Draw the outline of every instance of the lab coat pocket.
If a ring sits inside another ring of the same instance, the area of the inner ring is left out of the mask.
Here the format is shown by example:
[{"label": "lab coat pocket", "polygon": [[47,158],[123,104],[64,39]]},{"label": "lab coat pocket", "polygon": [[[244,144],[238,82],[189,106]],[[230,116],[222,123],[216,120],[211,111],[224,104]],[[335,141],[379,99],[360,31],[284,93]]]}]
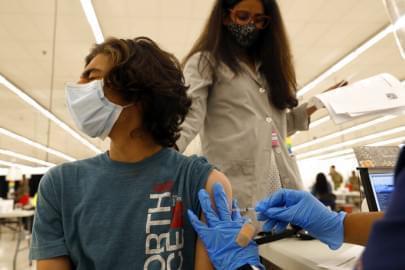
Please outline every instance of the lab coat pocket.
[{"label": "lab coat pocket", "polygon": [[253,160],[252,162],[246,163],[241,165],[242,171],[244,175],[248,176],[253,174],[254,172],[254,165]]}]

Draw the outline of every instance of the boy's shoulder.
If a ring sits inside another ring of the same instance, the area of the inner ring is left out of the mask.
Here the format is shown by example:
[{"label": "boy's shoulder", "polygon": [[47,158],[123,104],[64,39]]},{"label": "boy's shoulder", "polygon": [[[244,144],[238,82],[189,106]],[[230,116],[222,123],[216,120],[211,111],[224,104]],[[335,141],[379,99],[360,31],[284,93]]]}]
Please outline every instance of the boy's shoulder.
[{"label": "boy's shoulder", "polygon": [[172,156],[174,162],[175,162],[181,166],[188,166],[186,167],[193,166],[204,166],[209,165],[211,166],[206,157],[194,154],[195,155],[187,156],[174,150],[170,150],[172,151],[171,157]]},{"label": "boy's shoulder", "polygon": [[97,166],[100,164],[101,156],[104,154],[100,154],[100,155],[85,159],[62,163],[53,167],[48,170],[41,181],[43,180],[48,181],[61,181],[69,175],[76,172],[78,170],[82,168]]},{"label": "boy's shoulder", "polygon": [[98,165],[102,159],[102,156],[106,154],[104,153],[89,158],[67,162],[63,163],[52,168],[51,169],[50,171],[63,171],[82,167]]},{"label": "boy's shoulder", "polygon": [[179,175],[185,178],[185,182],[190,184],[199,186],[204,187],[207,180],[214,169],[214,166],[210,164],[206,158],[202,156],[195,155],[189,156],[185,156],[179,153],[177,154],[180,162],[178,168],[177,166],[178,171],[178,175]]}]

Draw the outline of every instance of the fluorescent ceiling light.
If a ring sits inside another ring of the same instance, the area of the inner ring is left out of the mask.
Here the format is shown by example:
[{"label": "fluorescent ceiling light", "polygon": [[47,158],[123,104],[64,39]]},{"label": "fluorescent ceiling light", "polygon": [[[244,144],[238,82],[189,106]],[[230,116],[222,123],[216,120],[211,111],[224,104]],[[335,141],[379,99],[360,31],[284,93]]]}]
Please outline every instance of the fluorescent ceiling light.
[{"label": "fluorescent ceiling light", "polygon": [[296,151],[300,149],[308,147],[337,137],[356,131],[367,128],[368,127],[391,120],[397,117],[393,115],[390,115],[382,117],[351,127],[341,131],[335,132],[320,138],[292,147],[292,151]]},{"label": "fluorescent ceiling light", "polygon": [[88,23],[89,23],[94,36],[97,44],[104,42],[104,38],[93,6],[91,0],[80,0],[82,7],[87,19]]},{"label": "fluorescent ceiling light", "polygon": [[329,121],[330,119],[330,117],[329,116],[325,116],[310,123],[309,128],[311,128],[309,129],[314,128],[320,125]]},{"label": "fluorescent ceiling light", "polygon": [[[49,167],[20,167],[22,166],[18,167],[21,169],[22,173],[26,175],[27,178],[30,178],[31,175],[38,174],[44,174],[51,168]],[[9,172],[9,168],[0,168],[0,175],[5,176],[7,176]],[[12,163],[14,164],[13,166],[18,166],[18,164]],[[11,166],[3,165],[4,166],[9,167],[13,167]]]},{"label": "fluorescent ceiling light", "polygon": [[321,159],[329,159],[334,157],[346,155],[353,154],[353,152],[352,148],[348,148],[350,149],[346,149],[330,153],[317,156],[315,156],[308,158],[300,160],[300,161],[304,160]]},{"label": "fluorescent ceiling light", "polygon": [[0,160],[0,165],[6,166],[9,167],[13,167],[26,168],[30,168],[32,167],[16,163],[6,161],[2,160]]},{"label": "fluorescent ceiling light", "polygon": [[[317,156],[315,156],[305,159],[300,160],[304,160],[321,159],[328,159],[336,157],[344,156],[349,155],[353,155],[355,158],[354,153],[352,148],[347,148],[349,149],[346,149],[330,153]],[[375,147],[380,146],[384,146],[392,144],[402,145],[405,141],[405,136],[402,137],[394,138],[370,144],[365,145],[367,146],[371,146]]]},{"label": "fluorescent ceiling light", "polygon": [[394,23],[394,31],[396,31],[400,30],[400,29],[405,27],[405,15],[401,17]]},{"label": "fluorescent ceiling light", "polygon": [[[309,157],[311,158],[301,159],[300,161],[306,160],[310,160],[317,159],[315,160],[325,159],[329,159],[337,157],[348,156],[352,155],[353,159],[355,156],[352,148],[348,148],[350,149],[346,149],[330,153],[317,156]],[[391,144],[395,144],[402,145],[405,141],[405,135],[404,137],[394,138],[370,144],[365,145],[368,146],[373,146],[373,147],[390,145]]]},{"label": "fluorescent ceiling light", "polygon": [[0,154],[6,155],[9,156],[16,158],[34,163],[38,163],[37,164],[49,167],[55,166],[57,164],[52,163],[42,160],[28,156],[21,154],[17,153],[13,151],[2,149],[0,149]]},{"label": "fluorescent ceiling light", "polygon": [[56,124],[72,136],[78,140],[97,154],[101,153],[101,150],[96,147],[88,141],[81,136],[81,135],[58,118],[52,113],[41,105],[31,97],[23,91],[17,87],[3,76],[0,73],[0,84],[2,84],[11,91],[47,118]]},{"label": "fluorescent ceiling light", "polygon": [[27,169],[23,169],[23,172],[28,175],[39,174],[44,174],[51,168],[49,167],[34,167]]},{"label": "fluorescent ceiling light", "polygon": [[[329,121],[330,119],[330,117],[328,116],[324,116],[326,117],[323,117],[312,122],[310,122],[309,126],[309,130],[310,129],[314,128],[320,125]],[[292,134],[292,138],[293,138],[302,132],[303,131],[297,131],[293,136]]]},{"label": "fluorescent ceiling light", "polygon": [[369,140],[401,132],[405,132],[405,126],[401,127],[400,127],[385,131],[380,132],[350,140],[340,143],[336,144],[326,147],[307,152],[297,155],[297,159],[304,159],[304,158],[327,152],[333,151],[333,150],[349,146]]},{"label": "fluorescent ceiling light", "polygon": [[299,90],[298,90],[297,94],[299,97],[304,95],[307,93],[324,80],[333,74],[340,70],[355,59],[360,55],[387,36],[388,34],[393,32],[394,26],[391,24],[385,28],[370,39],[365,42],[353,51],[344,57],[331,67],[312,81]]},{"label": "fluorescent ceiling light", "polygon": [[367,145],[368,146],[383,146],[393,144],[397,144],[399,145],[404,143],[405,141],[405,137],[397,137],[399,138],[394,138],[371,144]]},{"label": "fluorescent ceiling light", "polygon": [[48,147],[33,141],[25,137],[21,136],[3,128],[0,128],[0,134],[4,135],[36,148],[54,155],[66,160],[71,161],[75,161],[76,159],[72,157],[54,149]]},{"label": "fluorescent ceiling light", "polygon": [[355,159],[355,154],[353,153],[348,153],[344,154],[336,155],[330,157],[326,157],[326,158],[324,157],[320,159],[322,160],[329,160],[333,158],[337,158],[352,159],[352,158]]}]

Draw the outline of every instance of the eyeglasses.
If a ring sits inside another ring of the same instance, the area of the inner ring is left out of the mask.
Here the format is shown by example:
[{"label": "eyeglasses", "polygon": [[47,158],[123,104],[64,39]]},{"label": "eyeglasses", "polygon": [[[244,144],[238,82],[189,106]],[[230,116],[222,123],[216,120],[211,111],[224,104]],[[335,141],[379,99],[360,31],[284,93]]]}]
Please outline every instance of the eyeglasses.
[{"label": "eyeglasses", "polygon": [[253,22],[256,26],[259,29],[263,29],[267,27],[269,25],[271,17],[266,15],[258,14],[253,14],[249,11],[243,10],[234,10],[230,9],[230,17],[234,23],[241,24],[239,25],[244,25],[248,24],[253,21]]}]

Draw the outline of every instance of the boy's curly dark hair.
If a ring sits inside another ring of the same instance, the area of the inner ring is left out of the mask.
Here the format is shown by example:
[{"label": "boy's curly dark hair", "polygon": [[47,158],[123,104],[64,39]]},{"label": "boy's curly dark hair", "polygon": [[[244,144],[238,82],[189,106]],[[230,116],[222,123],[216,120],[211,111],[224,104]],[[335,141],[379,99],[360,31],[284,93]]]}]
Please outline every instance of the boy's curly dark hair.
[{"label": "boy's curly dark hair", "polygon": [[187,97],[186,92],[188,88],[185,84],[184,77],[179,63],[175,56],[163,50],[152,40],[146,37],[138,37],[134,39],[125,39],[109,38],[104,42],[95,46],[85,60],[87,66],[96,55],[101,54],[109,55],[112,59],[114,66],[104,79],[105,85],[110,88],[119,91],[126,100],[140,105],[142,111],[143,127],[147,132],[151,134],[156,143],[165,147],[170,147],[175,146],[176,140],[179,138],[180,126],[187,114],[191,105],[191,99]]}]

